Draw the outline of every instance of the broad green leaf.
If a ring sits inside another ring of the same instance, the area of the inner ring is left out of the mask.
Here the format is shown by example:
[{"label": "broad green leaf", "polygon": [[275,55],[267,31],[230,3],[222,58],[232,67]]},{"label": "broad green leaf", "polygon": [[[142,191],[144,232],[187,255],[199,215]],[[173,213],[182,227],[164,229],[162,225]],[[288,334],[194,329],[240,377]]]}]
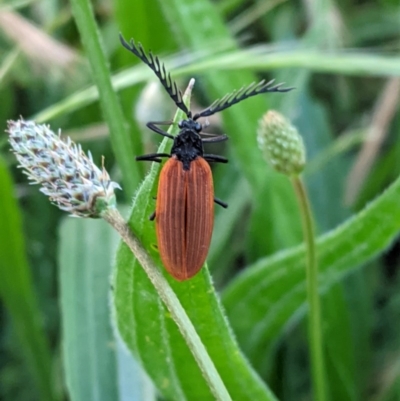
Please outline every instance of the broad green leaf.
[{"label": "broad green leaf", "polygon": [[[267,368],[265,356],[260,350],[271,351],[283,329],[291,322],[303,314],[305,309],[305,256],[303,247],[297,247],[260,260],[231,282],[224,292],[223,301],[239,342],[257,369],[262,372]],[[318,238],[317,246],[320,274],[320,290],[322,294],[349,273],[387,248],[396,237],[400,229],[400,179],[397,179],[386,191],[359,213],[334,230]]]},{"label": "broad green leaf", "polygon": [[9,173],[2,159],[0,159],[0,202],[1,206],[0,219],[0,295],[11,317],[17,334],[21,343],[22,352],[28,363],[43,401],[52,401],[56,399],[52,366],[53,362],[43,328],[43,317],[38,305],[30,271],[25,252],[25,248],[21,217],[17,202],[14,196],[14,190]]},{"label": "broad green leaf", "polygon": [[111,267],[113,262],[113,256],[117,243],[117,237],[106,223],[101,220],[80,219],[68,217],[63,221],[60,231],[60,256],[59,254],[61,296],[63,356],[68,391],[72,401],[101,401],[118,400],[118,380],[116,348],[111,327],[111,316],[109,304]]}]

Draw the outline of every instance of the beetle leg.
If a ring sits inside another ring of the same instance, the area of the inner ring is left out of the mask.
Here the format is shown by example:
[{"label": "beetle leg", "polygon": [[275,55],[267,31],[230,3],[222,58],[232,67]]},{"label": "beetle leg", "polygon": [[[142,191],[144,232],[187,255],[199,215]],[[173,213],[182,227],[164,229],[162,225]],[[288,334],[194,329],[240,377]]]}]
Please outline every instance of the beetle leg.
[{"label": "beetle leg", "polygon": [[156,211],[155,211],[149,216],[149,220],[152,221],[155,219],[156,215]]},{"label": "beetle leg", "polygon": [[[228,140],[229,137],[226,135],[216,135],[218,136],[214,136],[207,138],[202,138],[202,142],[205,143],[211,143],[220,142]],[[202,135],[208,135],[203,133],[202,133]]]},{"label": "beetle leg", "polygon": [[228,161],[227,159],[223,157],[218,155],[208,154],[204,154],[203,157],[206,160],[210,162],[214,162],[227,163]]},{"label": "beetle leg", "polygon": [[136,161],[151,161],[160,163],[162,160],[159,158],[166,157],[171,157],[171,155],[170,154],[162,153],[152,153],[154,154],[149,154],[135,157]]},{"label": "beetle leg", "polygon": [[171,121],[162,121],[160,122],[148,122],[146,125],[148,128],[157,133],[163,136],[167,137],[171,139],[174,139],[174,137],[158,127],[158,125],[171,125],[174,123]]},{"label": "beetle leg", "polygon": [[223,208],[227,208],[228,206],[228,204],[224,202],[217,198],[214,198],[214,202],[219,205],[223,207]]}]

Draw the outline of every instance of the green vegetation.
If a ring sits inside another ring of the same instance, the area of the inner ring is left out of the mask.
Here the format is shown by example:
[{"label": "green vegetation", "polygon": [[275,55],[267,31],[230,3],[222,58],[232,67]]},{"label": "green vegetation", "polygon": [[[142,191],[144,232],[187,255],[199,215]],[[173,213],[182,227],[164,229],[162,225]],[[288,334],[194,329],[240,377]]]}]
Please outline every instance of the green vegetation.
[{"label": "green vegetation", "polygon": [[[400,143],[396,136],[400,131],[399,99],[400,95],[400,5],[398,1],[337,2],[326,0],[312,2],[220,0],[101,1],[74,0],[70,2],[8,1],[0,3],[0,124],[5,130],[9,119],[33,119],[74,138],[100,167],[103,159],[113,181],[119,182],[118,207],[175,292],[206,350],[199,351],[216,369],[206,380],[171,315],[131,252],[103,220],[74,219],[59,211],[19,170],[4,133],[0,134],[0,395],[2,401],[212,400],[227,391],[235,401],[315,400],[309,355],[306,259],[300,212],[290,180],[267,165],[257,144],[257,123],[268,110],[276,110],[290,120],[304,139],[308,160],[302,175],[314,214],[325,375],[319,377],[330,401],[397,401],[400,397],[400,294],[400,249],[397,241],[400,230]],[[144,126],[147,121],[173,119],[174,103],[164,94],[152,72],[119,44],[119,32],[160,56],[183,92],[192,76],[196,78],[191,101],[192,108],[207,106],[213,101],[256,80],[274,79],[296,89],[285,94],[261,94],[212,117],[207,132],[228,134],[229,141],[208,146],[209,152],[228,157],[228,165],[213,165],[215,195],[230,205],[226,210],[216,206],[213,240],[205,268],[193,279],[179,284],[164,272],[157,252],[154,225],[147,217],[154,211],[159,165],[135,162],[135,156],[171,146]]]}]

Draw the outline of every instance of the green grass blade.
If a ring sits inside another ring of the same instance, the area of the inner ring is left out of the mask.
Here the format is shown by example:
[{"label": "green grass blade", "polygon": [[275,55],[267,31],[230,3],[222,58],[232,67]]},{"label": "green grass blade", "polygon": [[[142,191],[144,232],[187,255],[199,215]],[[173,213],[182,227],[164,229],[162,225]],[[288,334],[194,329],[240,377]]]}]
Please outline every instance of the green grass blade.
[{"label": "green grass blade", "polygon": [[86,50],[93,74],[93,78],[98,90],[103,113],[110,130],[111,139],[116,157],[120,165],[122,172],[126,191],[132,196],[137,185],[140,181],[139,171],[132,155],[136,154],[133,142],[126,127],[124,116],[115,92],[111,83],[111,76],[101,44],[101,39],[94,18],[91,2],[87,0],[71,0],[73,14],[84,45]]},{"label": "green grass blade", "polygon": [[0,294],[11,317],[14,327],[22,346],[22,353],[26,358],[33,374],[40,393],[40,399],[44,401],[52,401],[56,399],[52,367],[53,363],[42,325],[43,317],[39,309],[33,286],[32,279],[25,253],[25,249],[21,218],[17,203],[14,197],[14,190],[10,176],[1,158],[0,161],[0,204],[2,205],[0,215]]},{"label": "green grass blade", "polygon": [[115,346],[111,326],[111,321],[109,303],[111,266],[113,261],[113,255],[117,242],[117,237],[111,229],[101,220],[92,220],[74,219],[69,217],[63,220],[60,230],[60,270],[61,303],[63,335],[63,355],[67,385],[71,401],[100,401],[119,400],[117,386],[118,380]]}]

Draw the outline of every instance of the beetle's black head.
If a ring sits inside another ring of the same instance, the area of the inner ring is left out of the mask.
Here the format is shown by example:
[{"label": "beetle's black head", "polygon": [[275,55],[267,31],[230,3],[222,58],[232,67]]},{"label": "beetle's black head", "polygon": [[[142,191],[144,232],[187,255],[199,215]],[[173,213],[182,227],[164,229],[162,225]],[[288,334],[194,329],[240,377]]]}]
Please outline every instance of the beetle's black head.
[{"label": "beetle's black head", "polygon": [[191,119],[186,119],[188,120],[183,120],[178,123],[178,127],[181,129],[186,129],[196,131],[194,132],[199,133],[201,132],[203,127],[202,126],[200,123]]},{"label": "beetle's black head", "polygon": [[198,157],[203,157],[203,147],[202,140],[199,134],[202,129],[202,125],[201,124],[190,119],[187,120],[183,120],[177,124],[181,130],[179,134],[174,138],[174,142],[171,150],[171,154],[176,156],[177,159],[183,163],[184,170],[190,170],[190,163]]}]

